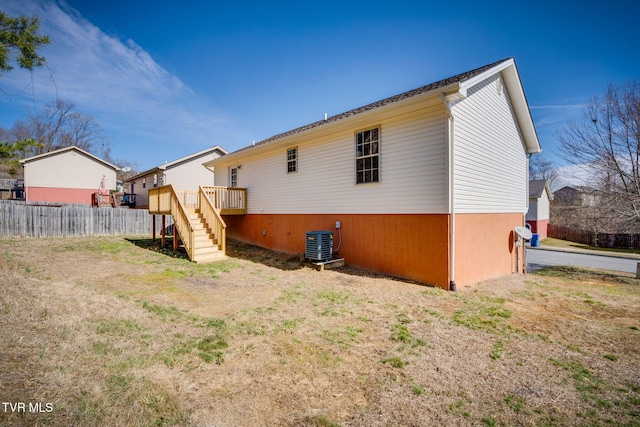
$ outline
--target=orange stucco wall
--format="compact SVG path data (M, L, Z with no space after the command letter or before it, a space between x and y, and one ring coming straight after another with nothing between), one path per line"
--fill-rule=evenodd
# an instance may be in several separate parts
M448 238L449 216L445 214L410 214L388 215L364 214L322 214L312 215L290 214L251 214L240 216L224 216L227 227L227 236L263 247L290 253L305 253L305 232L316 230L334 231L334 249L339 245L339 236L335 226L337 221L341 222L342 241L339 256L344 258L349 265L438 286L448 289Z
M421 282L448 289L450 284L449 271L449 226L450 216L446 214L401 214L395 215L355 214L327 214L307 215L285 214L252 214L239 216L225 216L228 237L275 250L291 253L305 253L305 232L315 230L334 231L334 249L338 246L339 236L335 226L336 220L341 222L342 242L339 254L349 265ZM523 213L501 214L457 214L455 221L456 230L455 267L455 282L458 289L480 281L521 271L523 267L522 251L515 246L514 228L524 223ZM516 265L520 260L520 270Z
M458 288L466 286L484 280L521 271L523 267L522 250L516 247L515 240L514 227L524 225L524 215L520 213L457 214L455 220L455 271L454 280ZM520 261L520 268L517 267L516 261Z
M66 203L87 204L91 204L91 200L92 194L98 190L95 189L56 188L33 187L26 187L26 200L30 202L49 202Z

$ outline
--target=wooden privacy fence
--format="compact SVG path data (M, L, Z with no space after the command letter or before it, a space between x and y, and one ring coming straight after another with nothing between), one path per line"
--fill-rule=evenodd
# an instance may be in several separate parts
M32 237L36 238L59 237L125 235L151 235L153 224L152 217L147 210L105 207L98 208L85 205L63 204L31 204L21 201L0 201L0 237ZM161 233L161 221L156 221L156 233ZM170 227L173 223L172 218L167 218L165 226Z
M640 249L640 234L603 233L549 224L547 230L549 237L590 245L599 247L612 248L619 248Z

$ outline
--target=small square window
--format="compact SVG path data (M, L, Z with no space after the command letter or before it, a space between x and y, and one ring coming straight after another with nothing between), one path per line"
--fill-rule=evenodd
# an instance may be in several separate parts
M287 173L297 172L297 147L293 148L291 148L287 149Z

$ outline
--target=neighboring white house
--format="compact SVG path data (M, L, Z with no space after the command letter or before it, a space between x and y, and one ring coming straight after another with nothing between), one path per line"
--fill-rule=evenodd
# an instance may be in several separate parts
M148 205L148 193L149 189L171 184L178 190L196 190L199 185L203 185L210 186L214 185L214 178L212 173L202 165L207 162L224 155L228 153L223 148L216 146L207 149L153 168L129 178L125 182L125 186L128 185L128 192L136 195L136 207L145 209Z
M116 172L119 168L75 146L71 146L20 160L24 168L24 185L27 202L50 202L90 204L93 193L97 192L104 177L107 190L116 190Z
M306 231L325 230L333 231L335 248L347 264L451 289L494 277L523 270L523 255L516 242L515 227L524 225L527 208L527 155L540 152L540 147L514 59L506 59L272 137L207 163L214 171L216 185L247 188L247 215L224 216L227 227L227 236L272 249L293 253L304 253Z
M554 199L547 180L531 180L529 183L529 209L525 218L527 224L529 224L530 228L533 233L539 234L540 239L547 238L547 225L549 224L550 214L550 201Z

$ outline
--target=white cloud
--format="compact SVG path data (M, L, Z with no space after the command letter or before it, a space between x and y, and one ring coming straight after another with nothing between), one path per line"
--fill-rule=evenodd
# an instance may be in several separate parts
M554 191L565 186L588 186L593 185L593 181L596 169L593 165L585 164L578 164L574 165L564 165L557 168L558 178L554 188L552 190Z
M150 166L186 155L212 145L225 145L225 140L249 139L238 135L232 119L200 97L178 78L165 70L140 46L132 40L123 41L105 33L63 2L58 4L50 0L34 0L25 2L11 2L2 9L10 15L37 15L41 21L41 33L49 36L53 43L43 48L42 53L46 58L48 69L38 69L32 73L18 69L2 76L3 89L10 97L11 102L28 106L39 111L41 106L57 97L74 103L79 110L94 115L114 142L116 150L119 145L126 145L129 152L132 144L147 145L147 156L153 148L167 147L161 161L149 160Z
M533 116L536 118L536 125L537 127L565 125L569 121L576 120L580 115L584 107L584 104L558 104L556 105L535 105L529 106Z

